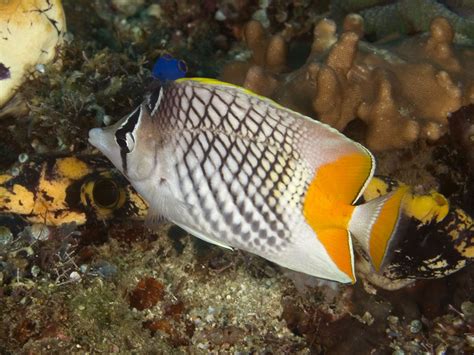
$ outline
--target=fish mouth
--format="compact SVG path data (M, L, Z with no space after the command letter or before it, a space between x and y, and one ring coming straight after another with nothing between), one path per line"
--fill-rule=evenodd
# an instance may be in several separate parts
M103 134L103 130L100 128L94 128L89 131L88 142L95 147L99 149L101 149L101 145Z

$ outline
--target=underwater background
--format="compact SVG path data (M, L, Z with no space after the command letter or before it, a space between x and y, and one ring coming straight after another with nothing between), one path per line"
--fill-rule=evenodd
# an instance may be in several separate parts
M474 1L465 0L361 1L143 0L7 0L0 3L0 353L138 353L457 354L474 354L474 105ZM377 159L377 175L364 199L371 199L403 183L413 187L412 209L405 211L411 224L389 267L377 275L361 255L356 266L358 281L355 285L342 285L292 272L251 254L225 250L202 241L166 222L153 232L144 226L147 204L87 139L89 129L109 125L131 112L162 77L172 80L186 71L186 76L216 78L246 87L282 105L329 124L370 149ZM152 70L159 57L176 64L159 71Z

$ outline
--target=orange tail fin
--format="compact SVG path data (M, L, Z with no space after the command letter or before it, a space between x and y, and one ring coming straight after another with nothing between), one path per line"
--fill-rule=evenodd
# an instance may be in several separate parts
M349 229L364 250L369 256L376 271L380 271L387 258L389 249L393 245L396 238L400 220L404 197L409 187L402 187L387 195L379 197L364 204L355 207L353 214L349 223Z

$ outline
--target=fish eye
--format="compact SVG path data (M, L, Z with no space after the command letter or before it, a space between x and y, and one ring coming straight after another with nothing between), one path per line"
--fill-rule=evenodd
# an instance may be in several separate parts
M93 200L98 207L111 209L117 206L120 200L120 192L119 187L116 182L111 179L106 178L102 178L95 182L92 191L92 196Z

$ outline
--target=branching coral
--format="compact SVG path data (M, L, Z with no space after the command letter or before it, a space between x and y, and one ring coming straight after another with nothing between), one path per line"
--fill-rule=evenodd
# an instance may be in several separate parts
M248 62L231 64L223 70L222 78L244 86L305 114L309 114L342 131L353 120L358 118L367 124L366 143L372 150L380 150L405 147L419 138L436 140L446 132L448 115L463 106L474 102L473 50L457 47L453 45L454 31L445 18L436 18L431 22L430 33L405 40L397 44L377 45L362 41L364 22L359 15L348 15L344 21L342 34L338 35L335 23L327 18L315 25L311 54L303 67L293 72L285 73L287 52L284 33L268 38L261 25L254 21L249 23L244 30L244 38L253 55Z

